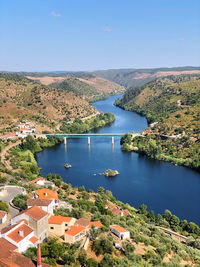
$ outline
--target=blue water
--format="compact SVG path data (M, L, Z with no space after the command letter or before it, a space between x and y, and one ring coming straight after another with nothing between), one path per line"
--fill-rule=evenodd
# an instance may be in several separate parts
M200 224L200 173L187 168L173 165L172 164L149 159L136 153L125 153L121 151L120 142L120 138L115 138L115 144L113 149L110 138L91 137L91 142L90 149L88 148L87 139L68 139L66 147L62 144L47 149L37 154L38 165L42 168L41 172L44 176L51 172L60 174L67 183L71 183L74 186L80 186L84 185L86 189L92 189L96 191L100 185L106 189L111 190L116 198L137 208L143 203L147 205L149 210L152 209L157 213L163 213L166 208L170 210L182 219L186 219ZM120 96L111 96L109 99L92 103L96 108L105 112L114 112L117 120L110 126L99 130L98 133L123 133L133 131L138 132L147 128L147 122L145 118L135 113L125 111L113 105L114 100ZM107 178L101 175L94 175L102 172L109 168L118 170L121 174L113 178ZM71 164L73 167L67 170L63 167L66 162Z

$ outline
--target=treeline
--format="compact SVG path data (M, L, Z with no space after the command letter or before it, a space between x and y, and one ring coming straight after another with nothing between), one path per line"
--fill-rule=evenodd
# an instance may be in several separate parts
M60 129L62 132L71 134L76 133L80 134L81 133L86 133L90 131L91 130L97 130L97 129L113 123L115 120L115 115L112 113L102 113L92 118L86 120L76 119L71 123L70 123L63 121L62 125L60 128Z

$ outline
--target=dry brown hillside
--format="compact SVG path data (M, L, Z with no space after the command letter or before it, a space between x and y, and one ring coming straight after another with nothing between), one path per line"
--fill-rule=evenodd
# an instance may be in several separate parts
M83 118L94 114L98 111L94 107L79 97L75 96L72 92L52 88L48 86L42 85L23 77L13 74L0 74L0 129L2 133L6 131L4 129L8 127L7 131L11 131L10 127L16 122L23 119L30 120L34 122L38 131L48 130L52 131L59 128L63 120L68 121L72 120L75 118Z

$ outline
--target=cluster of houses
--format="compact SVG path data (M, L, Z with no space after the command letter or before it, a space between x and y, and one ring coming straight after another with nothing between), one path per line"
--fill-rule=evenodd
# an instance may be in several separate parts
M34 133L35 133L35 128L32 122L31 122L25 121L27 122L21 122L18 124L14 126L18 129L15 133L10 133L3 137L2 139L6 140L9 139L14 139L18 137L19 138L23 138L28 137L26 136Z
M91 227L97 229L103 226L100 221L90 221L89 219L83 218L77 219L72 217L58 216L54 215L54 210L60 207L63 203L59 199L56 191L53 191L47 188L39 188L33 192L33 197L27 200L27 209L20 212L12 218L10 224L0 230L0 250L2 246L7 247L11 250L12 253L24 253L28 248L33 247L38 248L39 244L43 242L47 238L57 236L61 242L66 242L72 244L78 241L84 242L88 238ZM120 239L130 238L130 232L118 225L111 225L109 229L112 233ZM3 223L6 221L6 213L0 210L0 222ZM38 183L44 182L45 181L39 178L31 182ZM0 251L0 266L1 267L1 253Z

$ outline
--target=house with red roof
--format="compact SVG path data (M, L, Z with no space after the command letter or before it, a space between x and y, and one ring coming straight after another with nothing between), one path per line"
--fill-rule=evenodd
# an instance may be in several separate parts
M41 177L39 177L29 182L32 184L34 184L40 186L50 186L54 187L55 185L53 182L45 180L45 178Z
M68 227L68 229L65 233L64 238L65 242L72 244L78 241L81 241L86 235L86 228L80 225L76 225Z
M21 221L25 221L34 231L34 234L40 241L41 242L46 238L48 237L48 220L49 214L45 211L37 206L34 206L32 207L22 211L15 216L11 219L11 223L12 225L17 223Z
M64 236L66 230L76 222L76 219L72 217L58 216L50 216L48 220L48 227L49 233L51 233L53 235L60 236L58 237Z
M112 233L116 235L121 239L125 239L130 238L130 232L124 228L118 225L111 225L109 229Z
M101 222L99 221L91 221L89 224L89 228L90 230L93 226L95 229L101 228L103 226Z
M55 202L54 199L43 199L37 198L35 199L28 199L27 202L27 207L30 208L34 206L37 206L48 213L52 215L54 214L53 211L55 206Z
M36 238L34 234L34 230L30 227L23 221L20 222L2 229L1 228L0 234L0 238L4 238L6 240L11 244L17 248L14 249L20 253L21 253L27 250L27 248L32 247L37 247L37 245L39 242L38 238Z
M2 224L6 222L7 218L7 213L4 211L0 210L0 224Z

